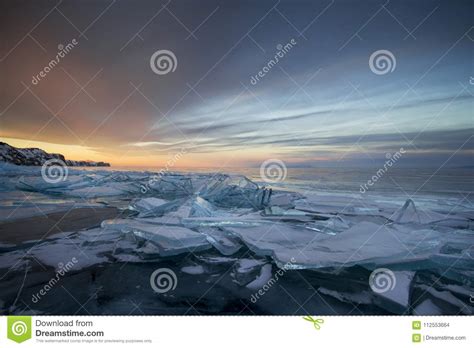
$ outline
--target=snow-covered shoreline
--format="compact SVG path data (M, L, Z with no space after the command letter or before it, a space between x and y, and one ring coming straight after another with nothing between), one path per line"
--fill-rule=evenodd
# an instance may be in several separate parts
M109 167L110 163L102 162L87 161L67 160L62 154L50 153L38 148L17 148L5 143L0 142L0 161L17 165L30 166L43 166L47 161L58 160L64 163L64 165L70 166L89 167Z

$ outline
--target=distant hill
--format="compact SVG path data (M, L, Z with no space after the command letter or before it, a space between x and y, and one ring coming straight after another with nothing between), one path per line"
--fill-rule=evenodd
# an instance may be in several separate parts
M110 167L109 163L104 162L82 161L66 160L62 154L49 153L39 148L17 148L3 142L0 142L0 161L6 162L18 165L37 166L42 166L47 160L56 159L63 161L68 166L79 166L102 167Z

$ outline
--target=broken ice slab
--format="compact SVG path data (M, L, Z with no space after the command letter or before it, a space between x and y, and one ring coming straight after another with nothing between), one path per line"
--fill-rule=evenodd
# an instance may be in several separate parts
M435 223L439 225L443 225L453 227L469 228L469 220L462 216L457 215L452 211L445 214L442 214L435 211L417 208L413 199L409 199L389 218L393 221L400 224L414 223L423 224L431 224Z
M133 250L136 245L122 238L124 234L109 230L104 230L100 228L96 228L79 232L65 232L54 235L44 239L36 244L29 242L15 246L18 250L2 253L0 257L0 268L6 267L12 267L13 270L26 268L29 263L36 265L40 264L58 269L60 265L68 262L75 258L78 262L74 262L70 268L72 270L79 270L91 266L111 262L116 248L119 246L123 249Z
M106 186L100 186L80 188L76 189L68 190L67 195L72 197L85 198L109 197L118 196L126 196L135 194L139 194L139 190L135 186L133 183L125 183L119 182L117 183L111 183ZM60 192L64 194L66 193Z
M247 289L255 290L262 289L272 277L272 265L270 264L266 264L260 269L260 273L257 278L246 285Z
M224 230L222 230L216 227L202 227L197 230L206 236L207 240L222 254L227 256L234 254L240 250L243 245L238 238L234 235Z
M244 258L238 260L234 265L231 274L234 283L244 286L255 280L262 274L261 268L268 263L264 260L260 260L254 259ZM265 277L267 272L266 270L264 275ZM270 273L271 271L271 264L270 266Z
M21 190L43 192L49 194L69 196L68 197L90 198L127 195L140 193L139 189L131 178L127 181L117 181L115 176L109 176L107 181L105 178L97 179L92 179L84 174L82 175L67 176L67 180L52 184L47 182L41 177L31 177L23 178L18 181L17 188Z
M110 262L109 258L103 255L103 253L110 252L113 244L106 243L86 246L82 246L74 241L65 239L67 240L56 241L51 243L43 243L36 246L29 252L33 257L44 265L50 266L59 269L63 265L68 262L74 257L77 262L71 262L71 266L70 270L79 270L94 265Z
M2 271L0 280L11 271L15 271L20 270L27 268L30 262L25 251L19 250L4 252L0 253L0 269ZM9 270L5 272L5 270Z
M311 213L320 214L335 214L351 216L381 217L397 223L408 223L433 224L458 228L472 228L472 218L474 215L474 210L472 206L468 204L463 205L463 201L450 199L442 200L438 198L425 197L417 197L416 200L406 200L406 196L395 196L390 200L381 195L361 195L352 193L324 193L305 193L306 197L295 201L295 209Z
M326 220L313 221L305 225L305 228L312 230L316 232L321 233L332 235L342 232L350 228L350 224L345 219L340 216L334 216Z
M403 314L407 314L409 310L411 286L415 273L416 272L400 271L392 272L393 278L382 279L387 283L380 284L383 288L381 292L374 291L374 303L380 307L385 309L392 313ZM377 287L377 284L373 285Z
M402 207L394 213L392 220L397 223L406 223L413 222L422 223L420 216L413 201L414 200L408 199Z
M0 190L0 221L10 221L42 215L53 213L70 211L73 208L96 208L103 207L103 205L90 201L82 201L77 202L72 199L56 196L52 196L37 192L30 192L27 194L18 190L5 192Z
M266 207L262 213L262 218L265 220L279 221L283 222L298 223L304 223L305 228L321 233L334 234L345 230L349 228L350 224L343 218L341 216L328 214L318 214L306 212L295 209L283 209L277 206L273 206L271 207Z
M163 173L158 175L152 175L146 180L141 183L140 187L142 192L146 193L157 194L161 197L171 199L192 195L195 189L193 185L192 177L173 173Z
M130 205L128 209L138 212L140 218L156 216L155 217L163 216L165 214L178 209L184 204L185 200L183 199L178 199L170 201L165 200L152 197L141 199L134 200Z
M414 308L413 313L415 315L428 315L432 316L437 315L442 315L443 313L442 309L435 305L432 300L428 299L426 299Z
M42 192L46 194L52 194L85 199L96 198L127 197L131 198L141 196L171 200L189 198L196 195L221 208L244 208L261 209L269 204L273 191L259 186L245 177L240 175L212 174L189 174L167 173L159 174L132 172L97 171L93 173L79 170L71 170L66 180L51 184L45 181L37 171L20 179L17 183L9 185L20 190ZM278 203L275 199L275 204L287 205L300 196L295 194L288 193L284 199L283 195L279 198L287 201ZM202 203L198 200L195 202L203 208Z
M62 237L55 236L44 240L44 241L31 247L27 243L24 249L3 253L0 259L0 264L2 268L6 266L16 269L22 269L28 266L28 262L36 266L39 262L44 265L59 269L62 264L66 264L74 258L78 262L72 262L69 270L79 270L94 265L109 262L109 259L104 254L112 252L114 243L116 236L105 236L99 233L100 229L94 229L88 238L76 234L69 237L64 233ZM94 236L94 231L97 232Z
M269 204L272 193L272 189L261 188L255 183L251 181L244 176L238 175L234 175L216 174L211 178L209 182L201 187L198 192L199 196L216 205L222 207L250 208L261 209Z
M368 305L373 303L373 293L368 291L361 291L352 293L334 290L329 289L320 287L316 290L321 293L335 298L341 301L349 303L364 304Z
M243 176L220 174L189 174L167 173L162 173L158 175L150 175L148 179L140 181L140 187L143 193L150 194L161 198L172 199L187 197L197 194L212 203L222 207L249 207L259 209L269 202L271 194L271 190L267 190L259 186Z
M75 184L77 186L79 183L79 187L86 187L88 182L84 181L83 177L79 175L71 175L66 178L66 180L55 183L51 183L44 180L41 175L33 177L32 176L24 177L20 177L16 183L16 188L26 191L48 192L61 193L66 190L70 186Z
M380 213L386 208L396 209L398 206L394 204L376 204L370 200L353 193L341 194L337 194L333 193L329 194L321 193L306 193L304 198L295 201L295 209L311 213L320 214L337 214L360 215L384 215Z
M210 265L227 265L236 263L239 259L232 257L212 256L207 256L197 255L196 258L202 262L203 262Z
M239 216L235 215L219 217L200 217L186 218L182 219L182 223L187 227L191 228L204 227L229 227L233 226L237 227L246 226L253 226L270 225L274 223L274 221L268 220L263 220L261 215L245 214L247 215Z
M262 215L267 219L271 219L275 220L286 221L305 222L315 220L314 214L310 214L299 210L293 209L284 209L278 206L265 207Z
M201 251L211 248L211 244L207 240L205 235L193 231L187 228L178 226L166 226L147 223L145 219L119 219L104 222L102 226L107 229L117 229L124 233L131 233L144 241L148 241L156 245L161 256L170 256L185 253Z
M286 209L290 209L295 207L294 202L299 199L303 199L305 197L301 194L296 192L282 191L278 191L272 193L268 206L277 206Z
M153 197L147 197L149 198L138 199L129 204L129 208L130 210L134 210L140 212L147 212L156 208L168 202L168 201L161 199Z
M188 217L214 217L219 216L221 217L230 216L231 214L225 210L216 208L215 206L206 200L199 196L195 196L192 200L190 213Z
M215 214L215 207L210 203L204 199L198 196L193 200L190 215L190 216L195 217L207 217L214 216Z
M428 260L439 251L440 247L451 240L456 240L456 236L425 228L415 229L402 225L380 225L369 222L361 222L336 235L330 235L315 233L309 230L285 224L277 223L270 225L235 227L226 227L225 229L240 237L245 244L258 255L272 256L280 267L295 258L295 262L291 262L293 268L301 268L345 267L357 264L382 264L386 263Z
M204 274L205 272L205 271L204 267L200 265L195 265L197 266L186 266L181 268L181 272L188 274L195 275Z
M144 218L146 223L158 225L182 225L182 220L190 215L192 202L192 199L181 198L175 200L169 201L163 204L158 204L155 206L150 206L150 209L140 209L134 205L129 206L132 210L139 211L137 218L140 219Z
M442 308L444 313L448 313L452 312L456 314L462 313L470 315L474 313L474 306L467 301L463 301L456 297L449 291L436 289L434 284L431 286L423 284L420 284L416 286L423 291L425 295L429 294L433 302L434 302Z

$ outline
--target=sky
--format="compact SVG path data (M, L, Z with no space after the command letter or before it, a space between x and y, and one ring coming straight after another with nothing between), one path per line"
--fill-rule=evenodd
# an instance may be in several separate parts
M134 1L128 0L38 1L8 0L0 3L0 138L17 147L39 147L51 152L63 153L68 159L108 161L114 166L163 166L171 160L176 167L257 167L266 159L280 159L288 166L371 166L379 164L401 149L405 152L400 164L411 167L470 166L473 158L474 34L474 3L468 0L382 1L350 0L292 1ZM152 58L157 51L172 52L170 70ZM388 67L374 65L381 50L388 59Z

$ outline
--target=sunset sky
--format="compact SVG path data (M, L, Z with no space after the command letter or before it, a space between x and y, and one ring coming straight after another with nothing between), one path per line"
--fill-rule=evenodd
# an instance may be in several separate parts
M115 165L159 167L178 153L184 153L177 165L184 167L218 167L257 166L267 158L277 158L296 166L341 165L374 165L402 147L407 153L403 164L409 166L471 165L473 157L474 30L472 1L331 1L199 1L151 1L112 0L96 1L21 1L1 1L0 8L0 140L19 147L39 147L51 152L60 152L70 159L107 161ZM149 58L158 50L171 50L177 58L176 70L163 75L153 73ZM369 58L376 50L389 50L396 59L393 71L379 76L370 70ZM278 45L285 45L293 39L297 43L254 85L251 80L276 54ZM58 45L68 45L74 39L78 42L41 81L31 81L58 55Z

